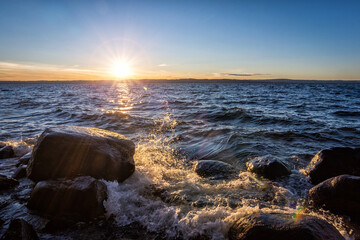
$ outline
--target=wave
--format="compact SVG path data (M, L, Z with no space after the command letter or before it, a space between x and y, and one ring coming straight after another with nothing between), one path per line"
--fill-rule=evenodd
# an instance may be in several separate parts
M337 111L333 112L334 115L342 117L360 117L360 111L346 111L340 110L342 111Z
M205 114L202 115L202 118L204 118L208 120L217 121L237 120L242 120L246 121L247 120L251 120L252 118L244 109L240 108L234 108L230 110L226 109L223 109Z

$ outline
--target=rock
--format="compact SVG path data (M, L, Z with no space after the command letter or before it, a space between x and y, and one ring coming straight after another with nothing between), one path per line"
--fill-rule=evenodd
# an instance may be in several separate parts
M331 225L324 220L309 216L303 216L299 219L293 220L291 214L276 214L256 213L240 219L233 224L231 227L228 235L230 240L260 240L264 239L269 240L289 240L287 239L296 240L321 240L325 239L330 240L345 240L335 227Z
M41 214L48 215L55 217L93 218L103 215L106 212L102 202L107 199L107 188L104 183L89 176L83 176L73 179L75 180L66 179L50 180L38 182L32 192L27 206L31 209L36 210Z
M5 233L1 238L1 240L37 240L39 239L35 231L31 225L24 220L22 219L13 219L10 224L9 227Z
M5 146L1 148L0 151L0 159L10 158L14 156L14 152L12 147L10 146Z
M17 168L12 176L12 178L17 179L17 180L22 178L26 177L26 166L23 165Z
M18 167L21 165L27 165L32 155L32 152L30 152L26 154L21 157L16 165Z
M104 179L112 181L116 180L120 182L131 176L135 169L135 164L133 158L135 150L135 146L133 142L127 139L122 135L117 133L95 128L85 127L75 127L66 126L57 128L49 128L44 131L39 138L35 146L27 168L27 174L30 179L36 182L43 180L61 178L71 178L81 176L91 176L98 179Z
M317 184L329 178L344 174L347 174L360 176L360 148L354 148L356 149L345 147L336 147L319 151L312 159L308 165L305 170L306 174L310 177L310 179L313 184Z
M204 177L211 177L217 179L224 179L229 178L233 176L235 172L235 169L231 165L221 161L211 160L198 160L195 166L195 171L199 176Z
M336 177L331 178L317 185L309 190L308 195L309 200L316 206L325 208L334 212L348 215L360 219L360 177L356 176L346 175L341 175Z
M0 174L0 191L9 189L14 187L18 185L19 183L16 179L10 178Z
M247 170L255 173L269 179L274 179L280 177L285 176L290 174L290 171L285 164L278 159L268 155L266 156L258 157L246 163L247 169Z

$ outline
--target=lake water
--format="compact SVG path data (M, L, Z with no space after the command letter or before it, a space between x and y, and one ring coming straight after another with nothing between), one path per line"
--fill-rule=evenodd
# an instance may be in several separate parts
M123 183L107 182L110 197L105 204L109 216L113 214L119 227L136 222L152 232L159 232L162 236L173 238L180 235L186 239L201 234L208 234L214 239L225 239L228 228L239 216L259 210L296 213L303 205L307 190L312 186L302 171L315 153L322 149L338 146L360 147L360 83L319 83L166 83L130 84L0 84L0 141L13 145L18 155L30 150L39 134L47 127L62 125L87 126L101 128L121 133L134 141L136 145L135 161L137 170L133 176ZM253 157L271 155L285 161L292 170L291 176L272 181L261 178L246 171L245 163ZM201 178L194 173L192 163L202 159L220 160L230 164L238 171L238 177L227 181ZM8 216L19 216L33 222L42 222L22 207L23 203L13 200L0 215L8 223ZM332 223L347 237L341 219L331 214L309 210L309 214L321 217ZM166 191L171 201L164 202L149 193L153 185ZM10 175L11 169L2 166L3 173Z

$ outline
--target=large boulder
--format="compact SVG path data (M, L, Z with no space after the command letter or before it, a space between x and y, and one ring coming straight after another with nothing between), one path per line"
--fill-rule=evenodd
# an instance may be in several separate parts
M39 213L53 217L85 218L92 218L100 216L106 212L102 202L107 199L107 188L104 183L89 176L82 176L72 180L66 179L50 180L38 182L32 191L27 205L29 209L37 210Z
M32 155L28 164L27 171L27 176L35 182L48 179L65 178L71 178L79 176L90 176L99 179L123 181L133 174L135 169L135 165L133 157L135 150L135 144L120 134L100 129L87 127L79 127L63 126L65 127L49 128L42 133L33 149Z
M0 159L10 158L14 156L14 152L12 147L10 146L5 146L1 148L0 151Z
M338 147L327 149L319 151L312 159L308 165L305 170L310 179L313 184L317 184L329 178L344 174L347 174L360 176L360 148Z
M210 177L216 179L224 179L232 177L234 175L235 171L234 167L229 164L226 163L221 161L211 160L200 160L196 162L195 167L195 171L199 176L204 177Z
M342 235L338 232L336 228L325 221L314 217L307 216L303 216L299 219L293 219L292 215L278 214L256 213L242 218L237 221L231 227L228 234L230 240L289 240L287 239L296 240L321 240L325 239L330 240L343 240Z
M274 157L267 155L268 156L257 157L246 163L247 169L247 170L255 173L269 179L274 179L280 177L285 176L290 174L290 171L286 165L278 159Z
M37 240L39 239L35 231L31 225L24 220L22 219L13 219L10 224L9 227L5 233L1 238L1 240Z
M10 178L4 175L1 175L0 173L0 191L9 189L14 187L18 185L19 185L19 183L16 179Z
M360 217L360 177L356 176L346 175L342 175L335 177L331 178L317 185L309 190L308 195L309 200L316 206L325 208L337 213L345 214L353 217L359 219Z

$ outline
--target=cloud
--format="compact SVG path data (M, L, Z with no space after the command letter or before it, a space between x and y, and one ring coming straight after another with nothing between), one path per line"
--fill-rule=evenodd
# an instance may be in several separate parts
M219 78L220 77L244 77L261 76L268 76L273 74L254 73L245 73L247 72L243 73L222 73L216 72L218 73L212 73L213 77Z
M97 69L87 68L82 68L78 66L51 65L48 64L34 63L8 62L0 62L0 80L53 80L66 79L70 80L75 79L101 79L106 77L106 72Z
M158 67L167 67L168 65L164 63L160 64L159 63Z
M268 74L254 73L223 73L223 75L230 76L242 77L245 76L259 76L266 75L270 75L272 74Z

